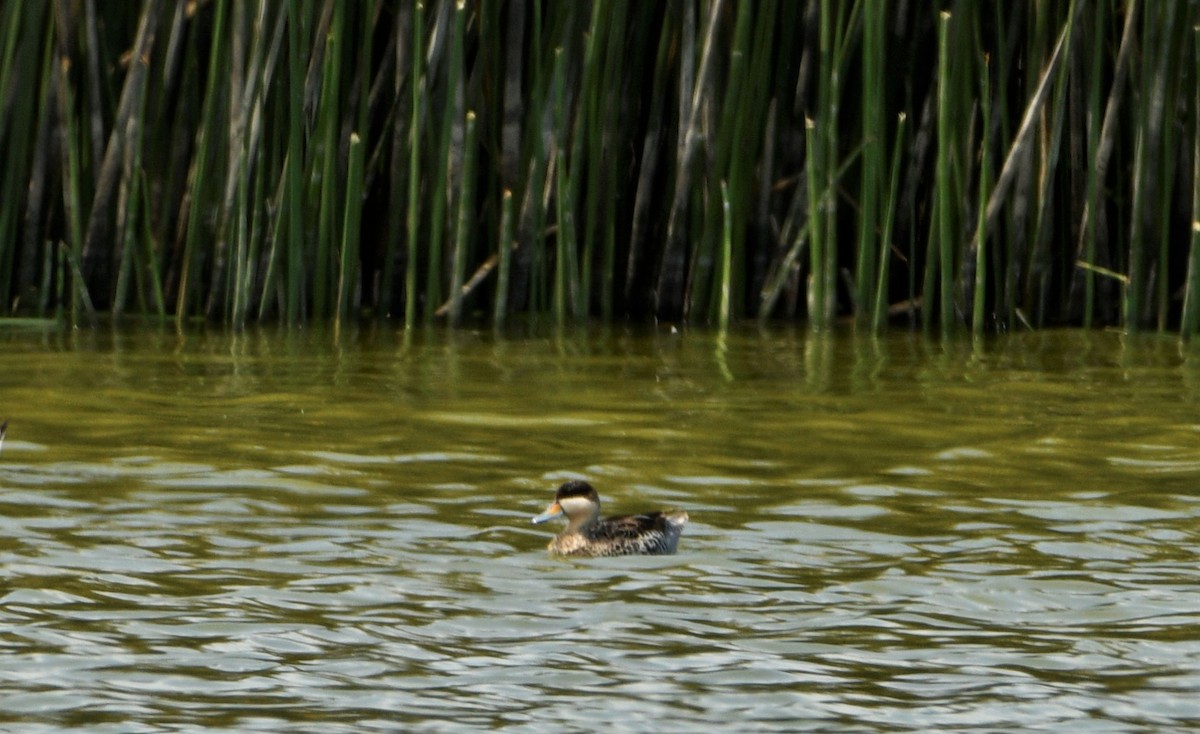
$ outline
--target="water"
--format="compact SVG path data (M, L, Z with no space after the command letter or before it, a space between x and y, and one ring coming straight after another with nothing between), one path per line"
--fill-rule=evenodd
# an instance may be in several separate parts
M386 329L229 334L0 330L1 413L11 421L0 468L0 730L140 732L214 730L301 732L545 730L688 731L716 723L746 731L1185 731L1200 725L1200 359L1170 339L1067 332L1007 336L978 345L898 334L879 339L775 330L714 334L663 329L602 330L498 340L487 333L422 333L409 340ZM676 556L557 561L544 553L553 528L529 525L561 480L591 479L613 513L681 506L692 515Z

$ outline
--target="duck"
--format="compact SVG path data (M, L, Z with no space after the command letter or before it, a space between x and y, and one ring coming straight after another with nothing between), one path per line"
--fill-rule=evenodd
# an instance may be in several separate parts
M540 524L566 515L567 525L548 545L549 552L557 555L570 556L600 557L626 555L665 555L675 553L679 537L688 518L686 511L672 511L604 518L600 518L600 500L597 491L586 481L573 480L563 483L557 490L554 500L544 512L532 518L531 523Z

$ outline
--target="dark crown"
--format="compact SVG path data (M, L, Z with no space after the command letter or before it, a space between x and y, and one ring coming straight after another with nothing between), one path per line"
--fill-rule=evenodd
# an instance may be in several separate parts
M572 480L562 484L558 489L556 493L556 500L573 497L592 497L596 496L596 492L592 486L585 481L579 480Z

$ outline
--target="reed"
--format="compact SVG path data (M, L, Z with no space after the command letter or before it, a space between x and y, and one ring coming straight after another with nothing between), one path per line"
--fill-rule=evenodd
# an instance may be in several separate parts
M897 122L894 142L891 155L892 159L887 194L877 252L878 273L873 300L872 331L878 332L886 322L888 311L888 289L890 281L890 264L892 260L892 240L898 200L901 166L903 159L902 150L907 128L907 116L903 113L899 113Z
M815 117L806 123L806 138L807 156L806 167L809 198L810 276L809 319L814 328L826 328L834 317L835 295L835 277L837 260L836 223L837 197L821 197L820 193L832 189L834 178L831 170L835 166L838 144L838 94L842 70L837 65L834 35L835 13L841 16L841 3L834 0L821 0L818 24L817 64L819 79Z
M732 314L731 294L732 290L732 224L730 199L727 183L721 182L721 206L724 222L722 233L722 241L720 264L720 298L718 314L718 324L722 332L728 329Z
M443 95L441 122L437 129L437 141L432 172L432 204L429 211L429 228L426 263L425 300L425 319L432 320L443 293L445 268L444 257L444 234L456 160L460 152L451 148L451 141L459 124L463 75L466 11L464 0L456 0L452 10L449 3L442 3L436 22L443 30L449 22L450 49L446 63L448 83Z
M304 268L305 231L303 225L304 197L302 187L302 168L304 164L304 143L305 127L304 104L305 62L302 41L301 6L299 0L289 0L288 7L289 71L286 90L288 134L283 193L279 206L284 215L287 226L283 231L283 249L285 254L286 280L280 297L285 323L294 324L301 320L300 298ZM269 288L263 288L264 303L269 294ZM280 229L276 227L276 243L280 236Z
M990 74L986 58L980 66L980 81L981 141L979 147L979 160L978 207L976 229L981 230L986 226L985 215L992 177L992 159L989 135L991 116L991 91ZM987 302L986 297L988 268L987 237L981 237L977 242L974 254L974 273L971 332L978 337L984 333Z
M498 272L492 312L493 322L497 328L501 328L505 325L508 309L508 296L512 266L513 232L513 196L511 191L505 190L502 201L502 212L497 255L498 263Z
M940 321L947 330L954 325L954 297L952 286L956 268L955 257L953 217L956 208L953 202L956 193L955 182L952 174L958 129L951 121L955 111L951 103L953 95L953 70L950 62L950 36L951 16L950 12L941 12L938 21L937 134L937 146L934 187L934 206L936 214L931 229L928 275L926 281L926 307L934 296L932 284L935 278L932 274L937 270L936 278L941 284L936 298L940 309Z
M808 151L805 169L808 196L807 221L804 231L809 241L809 261L808 316L810 324L817 329L827 328L832 318L833 283L827 276L827 263L835 257L836 252L828 241L823 228L824 220L820 215L823 199L821 195L825 188L821 155L824 151L815 132L816 122L809 120L806 124L806 147ZM796 250L800 247L803 240L796 242Z
M212 131L215 112L215 92L218 54L214 53L210 59L209 77L211 88L204 97L205 103L197 136L197 155L192 158L188 179L189 183L187 198L182 202L180 219L186 221L184 237L180 282L176 297L175 312L176 324L181 323L190 313L194 305L191 297L196 290L195 280L200 276L193 272L199 267L202 220L208 213L201 203L207 193L209 165L209 148L212 143ZM219 2L218 21L225 4Z
M566 149L566 142L572 138L569 125L566 77L566 58L561 47L554 51L554 64L551 82L554 126L558 133L551 148L556 209L556 219L553 294L553 311L556 322L560 327L566 323L568 312L574 313L571 294L578 286L574 258L576 240L573 216L574 201L569 166L573 161Z
M62 159L63 167L65 215L70 244L59 242L60 272L64 271L66 262L72 264L73 286L69 291L68 302L72 324L77 321L81 304L90 300L87 293L86 284L79 262L82 256L83 225L82 221L81 160L82 153L77 124L76 95L61 73L58 78L60 125L60 145L68 152ZM61 293L65 288L65 284L58 287Z
M874 320L879 308L875 300L879 295L886 299L886 291L877 294L877 270L890 260L886 254L879 256L878 249L882 219L880 212L888 181L884 171L887 166L885 158L887 136L886 113L886 20L885 0L868 0L863 15L861 50L862 63L861 110L862 137L865 145L859 184L858 209L858 247L855 258L855 293L858 307L854 311L860 321Z
M349 141L349 163L340 241L340 257L336 296L336 314L339 320L348 316L351 302L357 299L356 294L358 278L359 253L361 237L361 215L362 203L364 146L358 133L351 133Z
M1087 40L1090 46L1090 54L1087 60L1089 80L1087 88L1086 155L1089 160L1095 160L1099 149L1101 123L1102 79L1105 58L1104 43L1105 21L1110 3L1099 3L1099 8L1094 14L1092 32ZM1079 230L1080 243L1079 254L1087 264L1096 261L1096 216L1089 216L1089 212L1096 212L1100 202L1100 193L1103 182L1097 171L1089 168L1086 177L1085 199L1082 216L1083 220ZM1089 269L1079 269L1083 290L1082 321L1084 328L1091 328L1094 319L1096 285L1094 273Z
M21 4L5 4L0 10L0 30L4 31L0 39L0 103L16 93L13 84L16 80L14 72L18 47L17 36L30 22L23 16ZM0 184L0 201L19 201L22 187L28 185L31 155L22 147L9 145L0 154L0 163L7 172ZM0 139L10 136L14 139L32 139L37 121L36 116L27 112L16 114L5 105L0 111ZM10 303L13 295L17 254L15 246L0 249L0 304ZM11 242L17 238L21 211L15 206L0 206L0 242Z
M312 274L309 288L312 316L326 319L332 311L341 312L340 304L331 304L330 285L333 277L336 248L335 231L337 223L340 178L338 168L339 90L341 54L338 47L344 34L346 3L336 3L332 10L331 27L319 58L312 60L323 65L316 102L318 111L314 137L317 142L313 149L305 179L309 182L310 190L305 196L317 202L314 251L311 260Z
M420 165L422 105L424 86L423 2L419 0L412 5L412 29L409 41L412 51L409 81L411 92L409 130L408 142L409 146L407 187L408 195L406 220L407 238L407 248L405 290L405 326L411 330L416 324L418 293L417 269L419 246L421 165ZM391 271L385 269L385 276L390 277ZM394 151L393 155L400 156L400 151ZM398 75L400 65L398 56Z
M1196 333L1200 319L1200 115L1195 115L1191 121L1190 133L1192 140L1192 218L1185 289L1180 330L1182 334L1190 336ZM1192 57L1191 61L1195 80L1200 78L1200 25L1193 28ZM1200 111L1200 83L1193 86L1193 106Z
M1061 323L1195 333L1200 327L1194 224L1199 207L1200 2L890 3L879 0L691 0L679 3L549 2L542 0L366 0L239 0L189 4L143 0L95 12L94 4L9 0L0 7L0 306L10 314L170 313L176 322L337 319L397 315L409 329L433 320L464 321L464 298L501 326L514 312L546 313L562 324L593 316L730 324L742 317L801 319L821 330L845 317L876 330L905 315L930 329L984 331Z
M458 210L455 232L455 242L452 261L449 299L450 307L448 312L451 323L458 324L461 318L461 311L463 296L462 292L465 275L467 249L471 243L473 200L476 125L475 112L468 111L466 115L466 125L463 160L459 179Z

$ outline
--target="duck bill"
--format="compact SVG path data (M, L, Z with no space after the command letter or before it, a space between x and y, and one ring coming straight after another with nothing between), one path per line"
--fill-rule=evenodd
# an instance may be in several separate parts
M535 524L539 524L559 517L563 514L563 510L560 504L556 501L551 504L544 512L532 518L531 522Z

